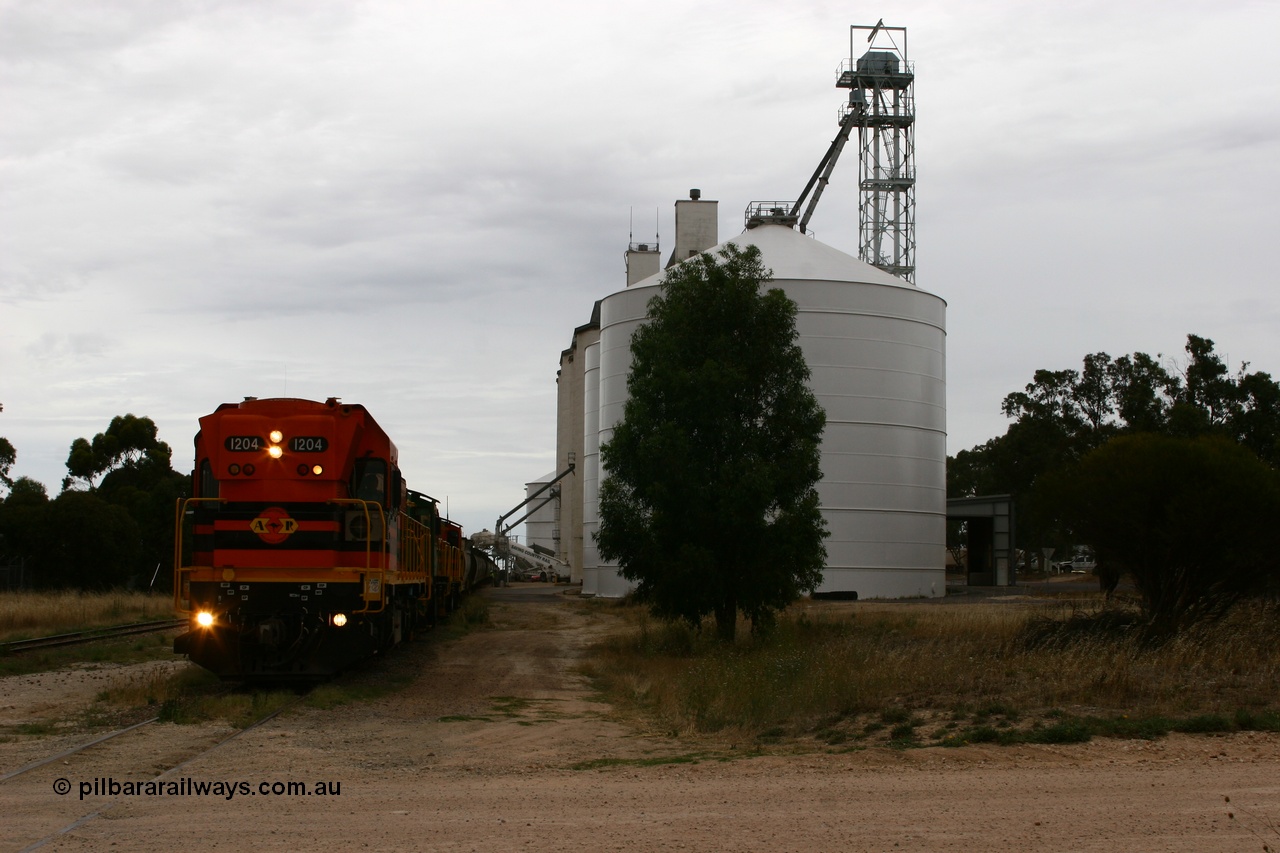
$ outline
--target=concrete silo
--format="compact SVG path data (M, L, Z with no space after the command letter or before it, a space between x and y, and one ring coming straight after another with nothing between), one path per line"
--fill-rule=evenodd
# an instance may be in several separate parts
M561 511L556 548L558 559L570 568L570 580L576 583L582 582L583 551L586 544L583 537L583 486L582 461L584 457L584 436L585 350L599 339L599 303L595 303L590 321L575 329L571 345L561 353L557 381L557 471L564 471L574 464L575 472L561 481Z
M584 352L585 364L583 375L583 460L581 481L582 504L582 567L582 594L587 595L600 595L599 578L600 556L593 536L599 526L598 501L599 469L599 342L587 346Z

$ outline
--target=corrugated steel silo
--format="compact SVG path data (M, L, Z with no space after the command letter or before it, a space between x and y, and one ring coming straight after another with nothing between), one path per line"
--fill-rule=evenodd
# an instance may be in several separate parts
M774 283L797 303L799 341L811 371L811 387L828 416L822 447L822 479L818 488L830 535L826 542L828 558L820 593L885 598L945 595L945 302L939 297L782 225L761 225L727 242L759 246L765 267L773 270ZM647 302L660 288L661 274L601 300L599 441L604 444L624 412L632 333L645 319ZM600 571L599 595L625 594L628 585L606 568Z

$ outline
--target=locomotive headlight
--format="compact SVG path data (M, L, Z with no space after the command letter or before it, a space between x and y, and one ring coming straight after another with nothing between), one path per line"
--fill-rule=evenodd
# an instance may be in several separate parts
M277 444L273 444L268 447L268 455L274 459L279 459L283 454L282 448ZM277 432L272 434L278 434Z
M269 433L269 439L272 444L278 444L282 442L283 438L283 433L278 430L274 430Z
M347 616L342 613L335 613L332 618L332 622L335 627L344 627L347 623Z
M212 613L205 611L201 611L196 616L196 623L201 627L206 628L211 627L214 621L214 617Z

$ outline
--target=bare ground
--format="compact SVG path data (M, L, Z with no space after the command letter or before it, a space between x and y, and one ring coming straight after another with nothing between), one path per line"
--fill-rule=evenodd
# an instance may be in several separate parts
M637 730L614 720L573 668L584 648L606 625L600 616L543 588L493 591L493 625L450 643L427 641L397 651L371 674L407 676L410 686L380 699L330 710L295 710L160 779L178 785L245 782L249 793L80 795L80 784L98 779L140 783L226 734L226 727L157 725L0 784L0 848L19 850L48 837L42 850L270 850L327 849L383 851L769 850L930 851L1257 851L1280 847L1280 736L1259 734L1207 737L1173 736L1154 742L1105 740L1070 746L979 746L694 760L708 745ZM0 722L73 711L90 699L100 672L0 680ZM0 743L0 776L83 736L69 733ZM270 795L270 784L289 782L340 784L337 795ZM60 797L52 788L59 777L71 782L71 793Z

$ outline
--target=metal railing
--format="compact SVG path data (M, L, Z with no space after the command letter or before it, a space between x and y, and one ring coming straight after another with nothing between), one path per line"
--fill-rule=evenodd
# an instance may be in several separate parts
M385 513L380 503L355 499L332 499L326 503L334 505L355 505L363 512L365 524L365 560L362 572L362 596L367 603L364 609L356 611L361 613L380 612L385 606L385 584L386 566L374 568L372 559L374 538L385 543L387 539L387 523ZM200 503L228 503L224 498L184 498L176 502L174 548L174 610L181 614L190 614L191 610L188 584L191 573L202 569L213 570L212 566L183 566L184 520L190 505ZM375 537L374 532L375 515L381 536ZM375 601L378 609L372 609Z
M744 220L747 228L752 228L764 224L779 224L792 227L798 222L797 202L793 201L753 201L748 204L744 216Z
M379 550L380 554L388 554L387 543L387 521L385 511L379 502L351 498L336 498L328 500L328 504L341 506L354 505L363 511L365 523L365 564L361 580L362 594L367 606L352 612L364 614L379 613L386 607L386 586L385 581L387 570L385 565L375 569L372 564L373 542L373 515L370 511L370 507L375 507L381 533ZM372 605L375 599L378 605L375 610Z
M914 77L914 62L904 60L897 56L886 60L893 65L887 65L878 56L865 62L866 56L855 59L843 58L836 69L835 75L838 87L847 87L856 78L873 78L898 80Z
M190 614L189 594L184 598L182 593L184 580L189 573L200 567L183 566L182 554L183 536L183 523L188 506L194 503L222 503L223 499L206 497L198 498L191 498L177 499L176 506L174 548L174 587L173 591L175 611L181 614Z

